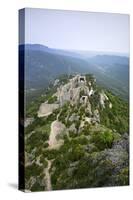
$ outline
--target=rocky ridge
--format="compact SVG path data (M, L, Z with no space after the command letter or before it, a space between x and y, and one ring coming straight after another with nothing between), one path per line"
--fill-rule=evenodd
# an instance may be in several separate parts
M123 117L123 113L127 112L127 105L114 96L109 92L97 86L95 77L91 75L77 75L70 78L63 84L60 79L56 79L54 84L53 84L56 89L51 96L42 103L39 108L36 119L27 128L27 134L29 137L26 136L26 157L29 169L32 168L36 168L38 172L38 175L28 175L26 177L27 184L26 189L33 191L38 188L39 190L63 189L89 187L95 187L119 185L128 185L128 129L126 123L128 124L128 119ZM29 144L33 141L33 145ZM41 175L40 178L39 171Z

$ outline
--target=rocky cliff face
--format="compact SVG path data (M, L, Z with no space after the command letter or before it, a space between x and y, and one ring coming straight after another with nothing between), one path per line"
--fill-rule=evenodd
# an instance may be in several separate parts
M100 118L99 109L105 109L106 105L107 106L111 109L112 107L112 103L102 89L101 90L96 87L96 79L92 76L88 77L79 75L76 75L68 81L68 83L63 85L59 83L59 79L58 82L59 86L57 88L57 92L53 94L53 98L56 97L55 102L51 103L46 102L42 103L39 109L38 113L38 117L44 117L49 115L55 110L58 108L62 109L62 108L65 104L69 104L69 106L74 107L78 107L77 109L81 108L85 110L84 116L84 120L82 122L82 127L84 122L88 122L89 124L94 123L100 123ZM92 108L91 103L91 101L95 101L95 108ZM75 118L79 117L75 112L75 117L73 112L73 120L74 122ZM57 80L55 80L55 84L54 85L56 84ZM69 117L72 118L72 116Z

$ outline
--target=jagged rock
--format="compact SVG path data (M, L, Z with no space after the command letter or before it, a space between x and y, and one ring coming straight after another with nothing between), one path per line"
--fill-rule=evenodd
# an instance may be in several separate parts
M120 138L119 140L114 142L112 148L115 149L119 149L121 152L122 149L128 152L129 150L129 137L127 133L124 133L121 140Z
M112 106L112 103L109 103L109 107L111 110Z
M91 143L89 144L85 147L85 150L89 153L93 152L93 151L97 150L94 144Z
M80 103L85 104L83 105L87 105L88 97L89 96L82 96L80 99Z
M85 110L87 115L88 113L91 117L92 113L91 109L91 105L88 99L86 110Z
M92 87L91 90L89 92L89 96L93 95L94 93L94 91Z
M79 116L74 113L69 117L69 121L71 122L80 120L79 119Z
M29 190L30 189L31 189L33 185L34 185L36 181L36 177L32 177L34 176L30 177L29 181L27 182L26 183L25 188Z
M108 101L109 100L107 96L104 92L103 90L100 94L100 103L103 109L104 107L105 109L105 101Z
M60 86L57 90L58 101L59 100L61 106L65 104L64 103L68 102L68 101L73 103L77 103L78 99L79 101L80 88L86 85L86 78L87 77L78 75L73 78L69 80L71 81L63 86Z
M119 168L124 166L123 165L125 162L125 160L128 160L128 156L127 152L123 149L122 148L120 149L121 148L115 149L117 148L113 149L114 148L110 149L104 151L106 155L106 158L110 160L113 164L119 166Z
M93 120L96 122L100 123L100 115L98 109L94 110L94 115Z
M111 149L108 149L104 150L104 153L106 157L106 161L107 160L111 161L114 166L115 166L113 172L111 173L116 174L118 174L123 168L128 167L129 163L129 156L128 151L129 146L128 142L129 138L128 139L128 134L125 133L121 138L122 139L118 139L120 140L116 142L115 141Z
M87 123L91 124L92 118L86 117L85 118L85 122L89 122Z
M72 96L70 101L72 104L76 104L79 100L80 96L80 87L76 87L78 88L73 88L73 96Z
M60 82L59 79L56 79L54 83L54 86L57 86L59 83Z
M74 123L69 127L69 131L75 133L77 132L77 130Z
M34 118L26 118L24 123L24 127L26 127L31 124L34 120Z

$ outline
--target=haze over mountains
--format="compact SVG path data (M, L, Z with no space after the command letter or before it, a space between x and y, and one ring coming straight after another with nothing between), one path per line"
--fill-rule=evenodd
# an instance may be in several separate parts
M117 95L127 100L129 95L128 93L129 85L128 87L129 77L129 56L123 56L119 54L115 55L106 53L98 52L70 51L66 50L54 49L42 45L36 44L28 44L24 45L20 45L19 47L20 59L23 54L25 48L25 71L26 89L30 97L31 92L34 96L37 91L43 89L49 85L49 83L54 81L54 79L63 74L69 74L67 75L78 73L83 74L87 73L91 73L95 75L98 83L103 87L109 89Z

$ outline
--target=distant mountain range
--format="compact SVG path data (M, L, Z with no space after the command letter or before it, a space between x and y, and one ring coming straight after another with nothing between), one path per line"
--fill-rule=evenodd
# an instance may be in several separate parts
M24 45L20 45L19 48L20 61L25 49L25 77L27 94L32 96L33 94L35 95L37 91L46 88L50 82L53 82L55 78L63 74L69 74L67 75L78 73L83 74L87 73L91 73L95 75L98 83L104 87L109 89L116 94L127 100L129 95L128 91L130 86L128 85L129 79L129 57L127 56L114 55L104 54L102 56L101 51L98 55L98 52L94 53L89 52L77 51L70 51L57 49L53 49L39 44L28 44ZM20 66L24 64L20 62Z

